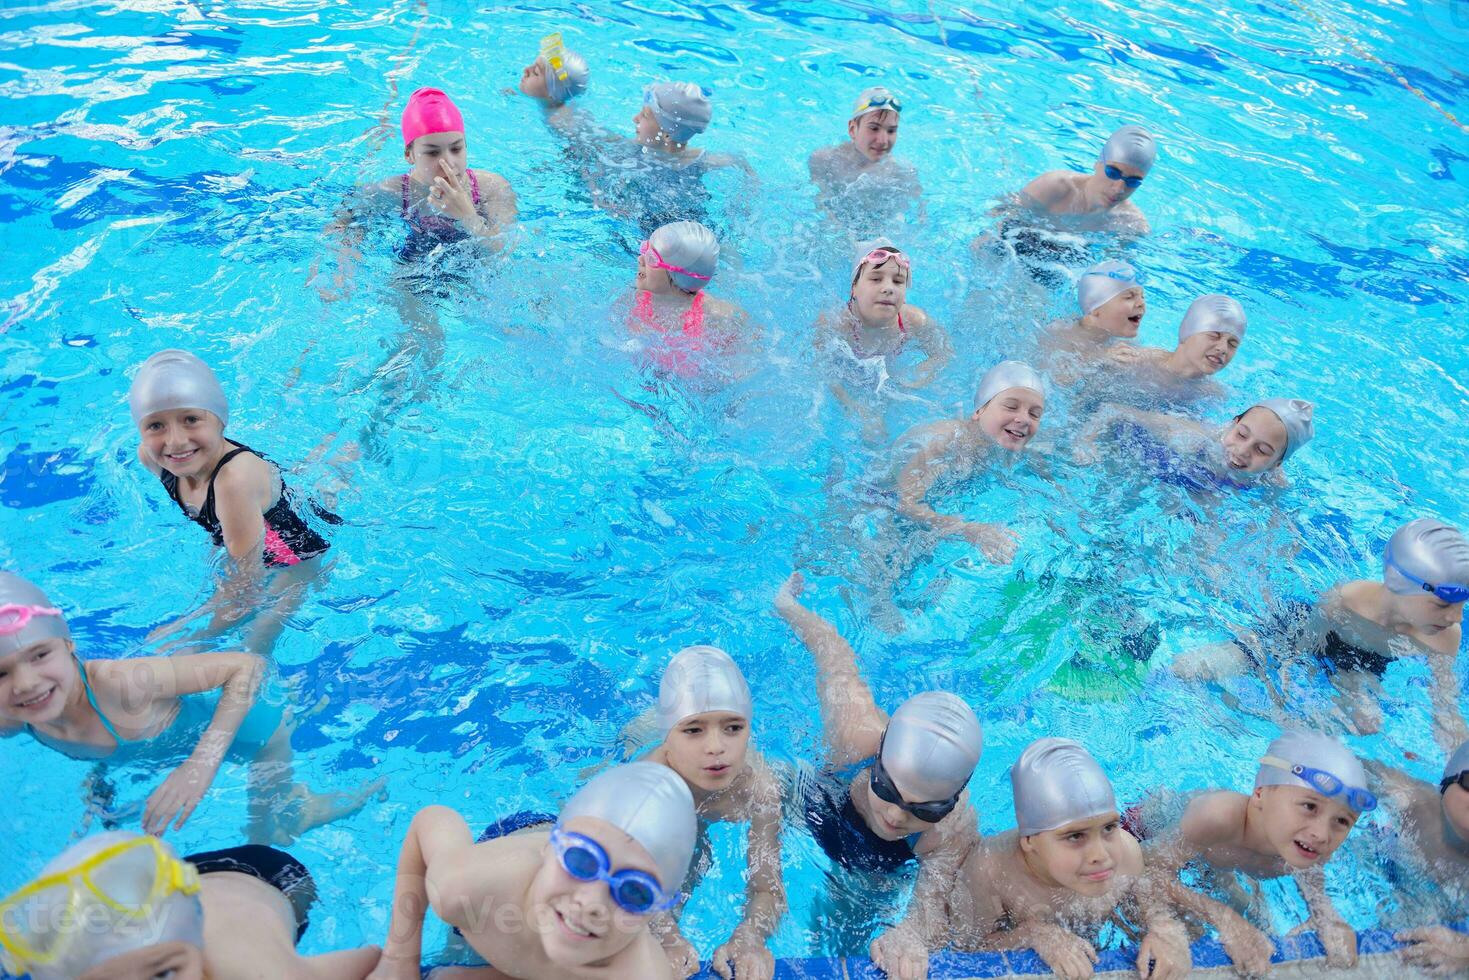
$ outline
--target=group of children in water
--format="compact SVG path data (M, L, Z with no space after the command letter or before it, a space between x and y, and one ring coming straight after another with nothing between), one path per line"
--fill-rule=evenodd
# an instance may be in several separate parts
M390 925L383 945L310 957L296 953L315 887L306 868L274 845L362 806L379 785L351 794L316 794L290 778L291 711L263 693L269 635L253 651L93 660L79 653L62 610L22 575L0 572L0 735L25 734L75 759L177 761L141 813L142 834L110 830L70 847L0 904L0 959L37 980L275 977L418 979L424 919L430 908L491 966L443 967L436 978L686 978L708 954L719 976L769 980L775 967L767 942L787 909L781 862L782 826L798 822L857 887L843 901L875 963L892 977L924 978L934 949L1035 950L1059 977L1090 977L1100 928L1115 923L1136 939L1139 976L1170 980L1190 971L1190 924L1212 926L1240 974L1266 974L1275 948L1240 899L1235 877L1296 881L1331 966L1354 963L1357 937L1327 895L1323 869L1365 813L1391 806L1405 862L1462 908L1469 863L1469 747L1453 669L1469 587L1469 541L1450 525L1426 516L1398 528L1384 549L1382 581L1346 581L1281 625L1291 656L1315 659L1342 695L1358 732L1375 731L1373 686L1396 657L1427 657L1446 762L1437 787L1356 755L1336 736L1292 729L1260 747L1254 783L1182 795L1160 791L1132 808L1119 805L1104 766L1079 742L1049 737L1033 741L1011 765L1015 829L982 838L969 784L984 748L980 717L957 693L926 690L889 709L877 703L847 640L803 602L804 578L793 572L772 604L815 663L825 754L813 771L771 765L752 747L756 707L736 659L714 646L690 646L672 657L661 676L653 740L635 761L603 769L554 811L502 815L479 834L454 810L434 805L416 814L401 847ZM234 561L235 576L290 607L330 547L321 527L335 518L294 498L270 459L225 435L231 406L210 366L185 351L163 350L137 368L128 396L141 464ZM1110 259L1079 271L1077 317L1045 332L1041 365L1059 380L1110 367L1199 382L1228 366L1245 335L1245 310L1229 296L1203 295L1187 309L1174 351L1132 346L1147 306L1140 277L1128 263ZM1012 560L1017 539L1009 528L935 510L931 489L1026 451L1044 420L1048 385L1036 367L1012 359L981 377L972 413L911 431L894 489L901 518L968 541L998 564ZM1269 397L1218 425L1108 402L1074 436L1075 459L1090 463L1120 427L1162 477L1200 494L1281 481L1281 466L1313 437L1310 402ZM443 91L420 88L402 113L406 173L370 189L399 207L419 255L446 242L495 239L515 217L515 197L503 178L467 167L463 118ZM701 354L738 339L739 311L705 294L719 261L719 241L703 223L680 219L655 226L641 244L630 326L666 340L656 365L675 374L693 371ZM906 298L914 260L884 239L858 249L846 308L818 324L816 346L893 379L895 358L911 343L925 355L916 372L894 383L926 385L954 355L944 332ZM1154 138L1139 126L1123 126L1104 144L1091 173L1048 172L1017 198L1035 217L1090 231L1147 232L1147 222L1130 198L1154 165ZM678 929L680 908L706 866L695 860L709 824L748 824L745 911L731 935L711 951L696 950ZM828 202L866 181L913 178L892 156L903 106L890 91L863 91L848 121L849 142L813 154L810 173ZM160 836L188 819L229 754L251 761L249 844L181 858ZM712 118L708 94L687 82L650 85L635 121L637 145L670 170L717 164L688 145ZM553 36L521 77L521 92L546 103L551 125L570 132L566 102L586 89L590 68ZM1437 926L1404 934L1404 960L1442 973L1469 970L1469 937ZM1243 639L1174 663L1180 677L1217 677L1267 656ZM832 377L835 398L861 412L861 372ZM907 911L872 935L916 865Z

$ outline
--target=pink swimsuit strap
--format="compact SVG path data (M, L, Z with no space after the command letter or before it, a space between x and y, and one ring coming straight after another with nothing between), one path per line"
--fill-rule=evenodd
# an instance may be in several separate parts
M683 314L681 322L681 332L686 336L697 339L702 337L704 316L703 307L703 291L695 292L690 308ZM658 327L653 312L651 293L643 289L638 295L633 311L640 321L651 327Z
M400 187L402 216L406 219L411 217L414 210L410 201L411 178L409 174L402 174ZM471 169L467 169L466 173L469 179L472 202L477 206L482 202L476 173Z

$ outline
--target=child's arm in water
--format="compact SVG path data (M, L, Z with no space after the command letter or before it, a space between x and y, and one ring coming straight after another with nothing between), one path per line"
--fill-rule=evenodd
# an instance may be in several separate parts
M870 689L858 672L854 651L831 623L798 602L806 584L800 572L793 572L775 597L775 608L814 657L818 670L817 687L825 737L832 750L832 762L838 766L859 762L876 754L889 717L876 704Z
M767 944L787 906L782 876L780 835L781 827L781 808L779 785L762 762L756 773L747 842L747 879L744 915L728 941L717 948L712 955L712 970L723 978L769 980L774 976L775 960Z
M1310 912L1308 923L1316 932L1325 952L1328 965L1338 969L1354 967L1357 961L1357 934L1336 910L1325 890L1324 868L1317 866L1295 872L1293 876Z
M960 870L974 848L980 845L976 814L970 805L966 791L955 810L921 836L915 851L920 860L918 878L906 912L899 923L878 935L868 950L874 964L893 977L927 976L929 950L943 941L948 923L948 907L956 888Z
M912 333L915 341L926 354L926 359L917 366L911 379L900 383L912 390L928 386L954 356L954 351L947 334L926 312L916 307L910 307Z
M1459 704L1460 684L1455 668L1462 626L1455 626L1443 631L1439 636L1451 640L1445 645L1449 652L1437 650L1429 654L1427 659L1431 675L1431 695L1434 734L1439 746L1446 755L1451 755L1457 747L1469 739L1469 729Z
M1140 944L1137 961L1138 975L1153 980L1182 980L1192 970L1192 958L1188 933L1183 924L1174 914L1165 884L1146 868L1132 885L1132 893L1146 931Z
M1073 460L1082 465L1090 465L1098 459L1097 441L1120 421L1130 421L1152 434L1161 441L1172 443L1182 434L1198 435L1206 432L1205 427L1193 421L1162 413L1148 411L1114 403L1103 403L1077 435L1073 449Z
M945 537L961 537L982 551L987 559L997 564L1007 564L1013 559L1019 537L1002 525L969 521L959 516L939 514L925 501L928 492L939 478L955 470L967 473L974 465L971 457L982 450L965 439L962 423L945 421L920 427L899 438L899 445L917 443L920 447L901 469L897 481L899 499L898 511L907 518L929 527Z
M105 715L116 718L138 713L140 700L150 705L216 689L221 693L212 718L189 757L177 766L148 798L143 815L143 832L160 835L172 825L177 830L187 821L212 782L243 721L254 704L265 667L263 658L247 653L214 653L171 657L150 657L95 662L92 675L99 703L106 706Z

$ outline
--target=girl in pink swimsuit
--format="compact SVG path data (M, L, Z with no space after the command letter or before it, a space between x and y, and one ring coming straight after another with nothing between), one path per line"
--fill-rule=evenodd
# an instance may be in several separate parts
M695 373L691 358L705 348L705 299L703 290L715 272L719 253L718 241L710 230L698 222L683 221L660 226L641 246L636 277L637 294L632 313L633 328L661 334L663 339L656 345L650 345L649 356L660 369L682 375ZM670 312L680 312L677 320L670 320Z

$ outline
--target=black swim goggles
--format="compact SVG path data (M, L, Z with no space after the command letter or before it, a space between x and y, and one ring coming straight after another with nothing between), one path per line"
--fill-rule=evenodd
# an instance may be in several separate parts
M1469 769L1459 773L1455 776L1445 777L1440 782L1440 794L1445 793L1449 787L1456 784L1462 789L1469 791Z
M870 784L875 795L880 799L901 809L922 821L935 824L941 821L955 809L963 792L963 786L951 797L945 800L913 803L904 800L883 765L882 760L882 748L885 738L885 733L879 745L879 751L871 767Z

